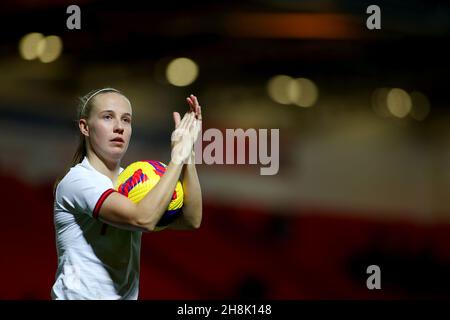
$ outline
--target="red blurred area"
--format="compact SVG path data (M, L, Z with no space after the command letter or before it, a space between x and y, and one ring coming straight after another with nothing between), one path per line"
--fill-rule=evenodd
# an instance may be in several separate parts
M219 299L242 298L293 299L387 299L449 296L445 273L450 265L450 253L445 248L450 239L450 227L446 225L427 226L401 222L377 222L336 212L267 212L262 208L251 208L219 205L205 201L203 226L197 231L167 231L143 235L141 270L140 299ZM3 226L1 237L1 273L0 299L50 299L50 292L56 268L56 256L52 212L52 185L31 186L3 172L1 179ZM366 286L366 267L371 264L379 264L382 271L382 290L368 290Z
M363 36L361 31L362 29L360 21L351 15L323 13L287 13L279 14L269 13L259 14L238 13L226 16L226 28L229 33L240 37L271 38L294 38L317 39L355 39Z

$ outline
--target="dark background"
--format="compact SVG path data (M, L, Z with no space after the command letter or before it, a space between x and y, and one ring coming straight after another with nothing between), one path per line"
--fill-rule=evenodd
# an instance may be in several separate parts
M143 235L140 299L218 299L241 298L297 299L369 299L446 298L450 296L448 269L450 265L450 154L448 62L450 55L450 7L445 1L295 1L291 0L217 1L81 1L81 30L66 29L67 9L74 1L18 1L0 3L0 160L1 193L0 299L49 299L56 269L56 256L52 210L52 188L54 180L66 170L77 143L76 108L77 98L93 89L110 85L123 91L132 102L134 117L133 137L124 165L140 159L169 160L172 112L186 109L185 97L192 92L198 96L204 112L204 128L280 128L280 169L276 176L261 176L258 165L197 165L205 202L202 227L196 232L170 231ZM278 74L307 78L316 83L319 94L316 103L310 108L279 104L271 99L266 88L270 78ZM403 118L381 113L373 100L378 88L400 88L409 93L419 91L428 99L429 113L420 122L409 114ZM58 59L50 63L23 60L18 52L20 38L31 32L60 36L64 50ZM181 88L169 84L163 75L168 62L177 57L188 57L197 63L200 73L193 84ZM381 30L366 29L366 8L373 3L381 6ZM366 268L373 263L381 268L381 290L366 289Z

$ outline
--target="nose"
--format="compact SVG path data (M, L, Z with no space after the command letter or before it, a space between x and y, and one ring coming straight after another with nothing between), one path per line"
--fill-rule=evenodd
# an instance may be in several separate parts
M113 131L114 133L118 133L123 134L124 130L124 128L122 123L119 119L118 121L115 121L115 123Z

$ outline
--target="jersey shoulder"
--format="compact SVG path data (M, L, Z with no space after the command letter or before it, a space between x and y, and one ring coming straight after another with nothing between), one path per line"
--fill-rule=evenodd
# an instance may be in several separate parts
M63 193L66 191L72 191L74 187L84 187L88 188L90 184L91 185L103 185L106 187L112 187L112 183L110 179L96 171L90 169L84 166L80 163L71 168L59 183L56 189L56 195Z

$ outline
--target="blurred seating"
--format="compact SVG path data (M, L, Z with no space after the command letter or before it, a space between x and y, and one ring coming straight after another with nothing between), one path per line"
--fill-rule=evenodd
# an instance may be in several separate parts
M168 231L144 235L142 247L141 282L140 299L228 299L235 298L262 299L386 299L432 297L450 297L450 290L445 272L450 266L450 254L446 248L450 240L450 225L419 225L406 221L381 222L368 220L350 213L311 210L307 212L271 212L255 206L247 208L233 204L218 205L205 199L203 225L198 231ZM48 299L56 268L56 256L52 215L52 185L31 186L4 172L0 174L2 183L1 187L4 231L1 235L1 264L0 271L3 281L0 291L0 299ZM366 287L367 265L379 263L382 273L382 290L369 291Z

